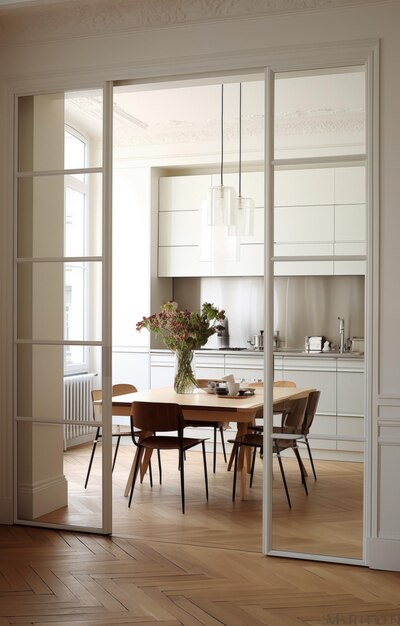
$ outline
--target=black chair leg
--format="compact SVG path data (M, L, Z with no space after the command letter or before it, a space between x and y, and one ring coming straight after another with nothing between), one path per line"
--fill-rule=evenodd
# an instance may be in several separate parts
M153 487L153 483L152 470L151 461L149 461L148 470L149 468L149 475L150 485L151 489Z
M112 467L112 471L113 473L114 469L118 452L119 447L120 443L121 436L119 435L118 434L117 439L116 446L113 459Z
M162 483L162 473L161 458L161 454L159 448L157 451L158 462L159 474L159 481L161 485Z
M317 480L316 472L315 469L313 459L311 452L311 451L307 437L305 437L305 441L306 443L310 461L314 477L315 480Z
M216 429L216 425L214 425L213 432L213 473L216 473Z
M237 471L238 459L240 447L240 443L235 443L235 448L234 467L233 488L232 497L232 501L235 502L236 491Z
M204 470L205 486L206 494L206 498L208 502L208 495L209 497L208 488L208 484L207 465L206 458L205 443L206 442L202 441L203 462Z
M185 501L184 480L184 451L180 450L179 457L180 476L181 486L181 492L182 510L183 515L185 512Z
M94 457L95 452L98 441L100 437L100 427L97 427L92 449L86 478L84 487L86 490L88 482Z
M225 446L224 436L223 432L223 428L222 425L219 429L221 438L221 442L223 453L225 463L227 463L227 458Z
M277 456L280 468L282 478L284 485L285 490L288 503L290 509L292 508L291 506L291 502L288 490L288 488L285 475L281 457L279 451L277 451Z
M139 448L136 457L134 471L132 479L132 483L129 498L128 506L130 509L134 489L137 478L139 471L142 456L143 452L143 448Z
M251 469L250 478L250 489L252 486L254 474L255 463L256 457L257 449L258 448L254 447L252 459Z
M307 496L308 494L308 490L306 482L306 478L304 473L304 469L303 465L298 448L294 446L293 449L295 455L300 469L301 477L303 486L306 493Z

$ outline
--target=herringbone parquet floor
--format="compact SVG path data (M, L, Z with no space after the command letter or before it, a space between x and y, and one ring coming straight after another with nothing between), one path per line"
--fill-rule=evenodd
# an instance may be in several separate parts
M400 574L342 565L264 557L260 552L261 526L261 483L259 474L246 502L230 503L231 476L225 472L221 462L217 474L210 477L210 502L205 504L203 484L195 456L188 458L187 468L192 461L193 471L187 471L187 513L182 517L175 462L163 461L164 478L162 487L156 484L151 491L147 482L138 488L132 508L128 510L123 491L130 455L127 449L122 452L115 471L114 520L115 534L113 538L20 526L0 527L0 626L11 624L45 626L84 626L121 624L209 626L286 626L350 624L400 624ZM318 482L310 481L310 496L306 499L297 487L298 476L289 474L290 488L298 518L289 517L278 475L273 483L277 507L276 541L286 539L292 547L299 519L312 521L313 509L309 504L318 499L326 506L304 536L308 543L319 526L328 530L328 520L324 518L330 500L318 492L335 469L334 464L327 478L322 461L317 467ZM67 454L66 466L71 489L69 511L58 511L59 521L84 519L88 511L95 511L99 466L95 467L87 495L81 489L89 450L84 448ZM332 530L338 524L336 540L345 526L358 537L359 527L344 510L350 507L351 490L359 497L359 482L347 464L338 464L336 478L348 483L343 505L330 508ZM359 508L356 497L353 508Z

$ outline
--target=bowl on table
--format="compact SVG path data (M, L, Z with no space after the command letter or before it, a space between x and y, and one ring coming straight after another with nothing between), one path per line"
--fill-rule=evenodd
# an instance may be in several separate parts
M220 396L224 396L228 395L228 388L226 387L220 386L215 389L215 393Z

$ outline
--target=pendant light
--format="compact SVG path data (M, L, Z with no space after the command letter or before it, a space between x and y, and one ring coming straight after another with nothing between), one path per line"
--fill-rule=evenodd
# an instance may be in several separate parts
M242 196L242 85L240 82L239 87L239 151L238 174L238 195L235 202L230 221L228 231L229 235L240 236L253 236L254 232L254 202L252 198Z
M224 86L222 83L221 88L221 151L220 174L220 184L210 188L208 202L208 214L207 221L209 225L219 225L223 224L228 225L232 225L232 215L234 203L235 190L231 187L223 185L224 153Z

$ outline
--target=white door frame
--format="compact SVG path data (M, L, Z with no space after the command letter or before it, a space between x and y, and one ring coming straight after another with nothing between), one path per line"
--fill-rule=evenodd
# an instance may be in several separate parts
M379 269L379 154L378 150L379 92L379 41L374 39L315 45L284 46L280 49L232 52L217 56L212 54L180 59L159 59L144 65L139 62L125 63L122 69L101 69L98 65L89 69L65 71L62 75L47 75L45 71L29 77L15 77L3 82L1 86L1 100L11 119L15 95L83 88L97 87L100 83L110 80L145 82L154 82L195 78L201 75L221 75L264 71L266 67L276 72L366 64L368 75L368 125L371 130L368 139L368 204L370 208L368 218L368 232L373 234L369 237L368 252L367 318L366 371L366 413L370 417L378 396L377 372L372 369L373 356L378 355ZM373 467L371 451L377 449L377 436L371 425L372 420L366 420L369 424L367 433L365 511L364 537L369 537L377 528L377 468L375 460ZM13 200L13 187L9 156L14 150L12 130L9 124L0 154L0 159L6 178L6 184L2 192L3 205L11 208ZM266 306L266 321L265 328L269 328L265 357L265 373L272 385L272 335L271 314ZM12 458L10 451L12 440L12 430L8 422L4 444L3 458L7 460L7 484L12 485ZM12 389L4 384L0 398L0 411L8 421L13 400ZM264 479L264 499L263 548L266 553L270 544L266 532L266 523L270 518L270 505L268 501L268 480ZM12 242L12 220L6 218L4 222L7 228L7 240ZM10 269L9 263L4 271L8 293L12 291L6 271ZM12 337L12 315L7 314L7 327ZM7 361L12 362L12 347L7 343ZM271 214L271 194L267 189L266 196ZM111 346L106 346L105 352L107 361L111 355ZM305 555L304 558L315 558L326 561L335 559ZM271 287L271 279L269 270L266 295ZM7 247L7 259L12 259L12 252ZM363 562L368 563L368 555L366 550ZM10 309L12 308L12 298L8 298ZM266 181L270 183L270 176L267 171ZM112 277L106 277L108 285ZM302 556L294 553L297 559ZM338 561L347 562L344 558Z

